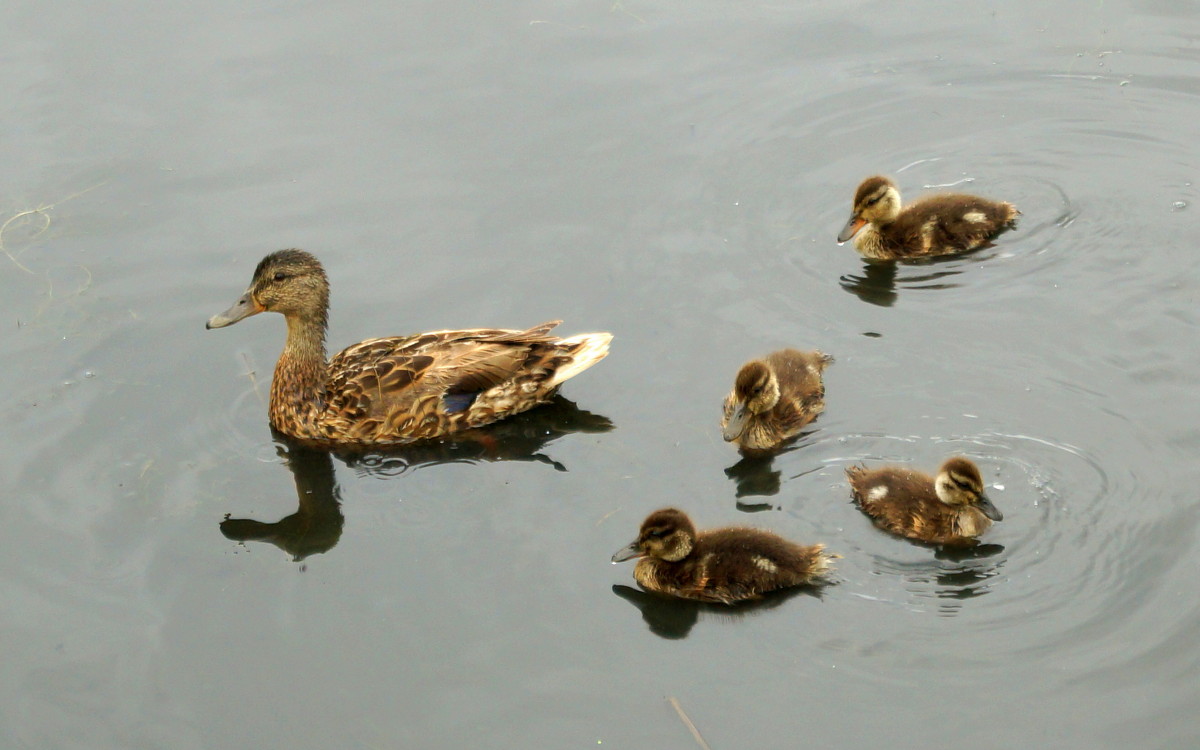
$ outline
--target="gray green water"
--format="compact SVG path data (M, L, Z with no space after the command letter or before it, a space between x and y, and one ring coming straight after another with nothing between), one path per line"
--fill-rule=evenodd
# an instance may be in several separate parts
M2 219L0 351L4 452L0 457L0 744L7 748L697 748L667 698L675 698L712 747L1194 747L1200 735L1200 589L1195 585L1200 474L1196 122L1200 117L1200 6L1181 0L1103 3L460 3L434 3L9 4L0 14ZM612 356L563 388L566 400L505 427L496 447L345 460L290 451L271 437L263 403L284 322L268 315L211 333L202 324L240 294L263 253L295 245L319 254L333 278L332 347L374 336L468 326L522 327L563 317L562 332L613 331ZM754 523L842 553L837 584L734 612L648 598L632 587L631 568L607 562L650 509L684 506L700 524ZM1025 211L1020 228L983 253L881 273L835 242L859 179L891 172L908 195L941 185L1014 201ZM841 470L849 461L906 461L931 469L952 451L975 458L1004 517L975 556L950 557L882 535L851 505ZM782 346L817 347L838 357L827 373L827 411L795 447L768 464L742 463L718 433L720 402L742 360Z

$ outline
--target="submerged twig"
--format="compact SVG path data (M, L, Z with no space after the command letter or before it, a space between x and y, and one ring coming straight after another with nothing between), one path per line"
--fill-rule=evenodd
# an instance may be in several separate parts
M620 510L622 509L618 506L603 516L597 521L595 525L598 526L603 523L609 518Z
M667 699L676 711L682 721L689 730L702 749L707 750L711 750L711 748L703 738L694 724L683 710L679 702L675 697L672 696Z
M29 239L33 240L40 236L48 230L51 224L51 220L48 211L63 203L83 195L107 183L107 179L90 187L84 189L53 203L42 205L36 208L21 211L10 217L0 225L0 250L15 266L31 275L36 274L18 260L18 256L13 254L6 246L4 240L4 234L15 221L35 215L41 217L43 224Z
M250 379L256 395L261 403L264 403L259 389L255 371L249 357L244 352L242 356L245 362L247 369L246 376Z

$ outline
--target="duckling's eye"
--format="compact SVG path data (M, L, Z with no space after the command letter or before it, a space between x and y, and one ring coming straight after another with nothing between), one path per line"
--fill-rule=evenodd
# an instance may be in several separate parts
M974 491L972 487L968 483L952 478L952 480L957 487L962 490L967 491Z
M649 537L654 538L660 538L665 537L666 531L662 529L656 529L647 532Z
M875 205L883 196L877 196L867 201L865 205L869 207Z
M277 282L281 282L287 278L287 273L279 271L274 274L273 280Z

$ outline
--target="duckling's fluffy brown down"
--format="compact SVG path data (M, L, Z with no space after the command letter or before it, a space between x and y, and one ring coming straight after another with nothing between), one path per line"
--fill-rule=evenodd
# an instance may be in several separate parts
M647 590L701 601L728 604L757 598L773 590L813 583L831 570L831 561L835 556L824 551L824 545L801 546L763 529L743 527L729 527L697 532L687 515L674 507L654 512L643 522L638 539L612 556L614 562L640 557L633 573L637 582Z
M1013 204L965 194L942 193L924 196L901 208L899 191L891 179L874 175L861 183L855 195L851 217L838 237L839 243L854 238L856 248L865 257L877 260L890 260L935 256L966 251L989 245L998 234L1015 226L1020 213Z
M971 544L992 525L993 520L1001 520L1003 516L984 494L978 469L967 459L953 458L944 463L937 479L927 474L904 467L888 466L870 470L861 466L849 466L846 471L854 499L861 509L881 528L896 535L931 544L956 545ZM953 487L956 482L962 485L954 490L959 495L956 504L949 504L939 497L936 483L939 479Z
M724 440L736 443L743 452L762 452L775 450L794 437L823 411L825 390L822 377L823 371L834 359L819 351L802 351L794 349L784 349L772 353L761 359L748 362L740 368L733 387L723 403L722 427Z

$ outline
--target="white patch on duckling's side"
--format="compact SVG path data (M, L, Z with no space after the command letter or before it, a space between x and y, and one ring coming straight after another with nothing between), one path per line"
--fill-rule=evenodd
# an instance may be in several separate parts
M939 221L935 218L931 218L923 224L921 228L922 248L922 252L929 252L933 246L933 237Z
M873 502L879 501L885 498L888 493L888 487L885 485L877 485L868 492L868 499Z
M756 556L752 556L752 560L757 567L768 573L775 573L778 569L777 565L769 559L762 556Z
M987 221L987 217L982 212L976 211L970 211L962 215L963 220L973 223L984 223Z

